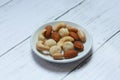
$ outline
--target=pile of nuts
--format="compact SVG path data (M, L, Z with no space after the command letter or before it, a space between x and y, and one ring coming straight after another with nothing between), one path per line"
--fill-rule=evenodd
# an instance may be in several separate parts
M60 23L53 27L51 25L47 25L43 30L41 30L38 36L38 42L36 43L36 47L38 51L42 53L53 57L53 59L57 60L68 59L76 57L78 54L78 52L80 52L84 50L84 44L86 40L86 38L85 34L82 30L78 30L77 28L70 26L63 22Z

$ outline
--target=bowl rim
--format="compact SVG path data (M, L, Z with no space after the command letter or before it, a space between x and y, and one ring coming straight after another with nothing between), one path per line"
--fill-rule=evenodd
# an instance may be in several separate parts
M85 28L80 25L76 23L69 21L51 21L46 23L45 23L41 25L35 30L31 36L30 43L31 48L34 53L38 56L44 60L55 63L68 63L73 62L79 60L83 58L87 55L89 54L89 52L92 48L93 41L92 37L86 29L83 29ZM90 38L90 46L88 50L87 48L86 54L82 55L82 57L73 58L69 59L57 60L52 59L54 60L52 60L48 58L46 58L46 56L36 50L36 46L35 48L33 43L34 43L33 39L34 41L34 36L35 36L37 31L41 28L43 27L41 26L47 25L53 23L59 23L62 22L74 24L80 26L79 30L80 29L81 29L85 31Z

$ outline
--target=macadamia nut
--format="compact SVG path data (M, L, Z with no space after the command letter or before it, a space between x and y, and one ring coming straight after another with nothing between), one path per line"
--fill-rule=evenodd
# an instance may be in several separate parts
M64 42L63 45L63 50L66 51L70 49L74 49L74 46L72 42Z
M61 37L68 36L69 34L69 32L67 28L61 28L59 31L59 33Z
M50 55L52 55L56 53L61 53L62 50L60 46L52 46L49 51L50 51Z
M51 47L52 46L56 45L56 41L52 39L47 39L49 40L46 40L44 44L47 46Z

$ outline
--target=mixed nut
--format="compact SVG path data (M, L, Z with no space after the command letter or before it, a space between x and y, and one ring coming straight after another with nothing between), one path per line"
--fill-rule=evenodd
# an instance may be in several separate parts
M77 28L70 26L63 22L60 23L53 27L54 26L48 25L42 30L40 32L38 36L38 42L36 44L36 49L44 54L45 54L49 55L53 57L53 59L57 60L68 59L76 57L78 54L78 52L80 52L84 50L84 43L86 42L86 38L85 34L82 30L78 30ZM49 53L44 53L44 51L46 51Z

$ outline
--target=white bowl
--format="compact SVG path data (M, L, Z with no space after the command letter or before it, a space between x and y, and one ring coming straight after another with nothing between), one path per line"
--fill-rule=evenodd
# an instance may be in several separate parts
M64 21L53 21L55 22L50 22L43 25L38 28L34 33L31 38L31 47L35 54L36 54L41 58L48 61L58 63L67 63L71 62L76 61L83 58L87 55L88 55L90 50L92 46L92 38L89 34L84 28L77 24L72 22ZM62 22L64 22L68 25L70 25L82 30L83 30L86 35L86 42L84 44L84 51L83 51L77 54L79 55L75 57L70 59L56 60L55 60L50 56L43 55L43 54L39 52L36 48L36 43L38 40L38 35L40 31L41 30L45 28L47 26L45 25L50 25L54 26L59 23Z

